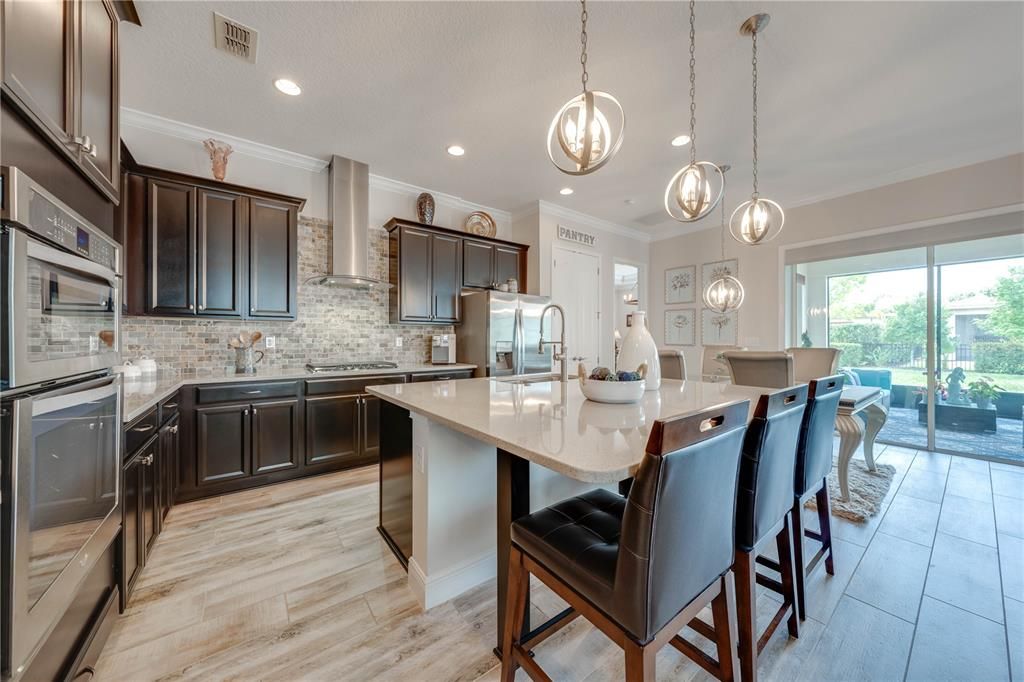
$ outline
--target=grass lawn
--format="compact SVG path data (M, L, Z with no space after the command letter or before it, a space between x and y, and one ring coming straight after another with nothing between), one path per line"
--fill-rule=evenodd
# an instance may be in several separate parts
M1010 392L1024 392L1024 375L1003 374L968 371L965 384L979 377L987 377L1003 389ZM892 369L892 383L911 386L924 386L926 382L926 374L924 370L916 369Z

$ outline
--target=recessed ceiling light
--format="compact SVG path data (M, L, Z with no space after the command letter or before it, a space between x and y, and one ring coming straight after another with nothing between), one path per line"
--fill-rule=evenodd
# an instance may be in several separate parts
M574 193L573 189L569 187L565 187L560 190L560 194L568 196Z
M447 148L447 151L450 155L458 157L465 155L465 150L462 146L456 145L452 145Z
M283 78L275 80L274 85L281 92L290 96L297 96L301 93L301 89L298 84L291 80Z
M679 147L684 146L690 143L690 139L689 135L684 134L676 137L672 139L671 144L672 146Z

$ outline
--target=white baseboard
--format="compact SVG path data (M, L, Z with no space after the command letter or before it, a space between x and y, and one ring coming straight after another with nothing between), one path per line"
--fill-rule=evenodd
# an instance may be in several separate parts
M425 609L430 609L461 594L487 580L494 578L497 573L496 552L453 567L439 574L427 576L414 558L410 558L408 568L408 583L420 605Z

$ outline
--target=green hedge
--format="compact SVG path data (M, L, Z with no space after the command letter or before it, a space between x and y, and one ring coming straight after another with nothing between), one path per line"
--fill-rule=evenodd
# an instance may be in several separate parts
M870 323L852 323L831 325L829 329L829 339L831 347L838 347L842 344L855 343L859 344L868 343L877 343L881 341L882 325Z
M839 363L841 367L861 366L865 365L864 360L863 345L858 343L833 342L829 345L842 351L839 359Z
M973 344L975 371L1009 374L1024 374L1024 344L1007 342L980 342Z

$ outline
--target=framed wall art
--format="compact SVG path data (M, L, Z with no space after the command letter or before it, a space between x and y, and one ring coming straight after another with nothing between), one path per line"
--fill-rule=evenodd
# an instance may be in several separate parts
M738 277L738 262L736 258L720 261L702 264L701 279L701 291L703 292L711 281L723 275L729 275L734 277Z
M694 303L696 287L696 266L692 265L665 269L664 300L665 304L677 304Z
M701 312L701 333L702 345L737 345L738 334L737 330L738 322L738 316L736 311L721 313L704 308Z
M673 346L694 346L696 339L696 326L695 309L666 310L664 324L665 345Z

